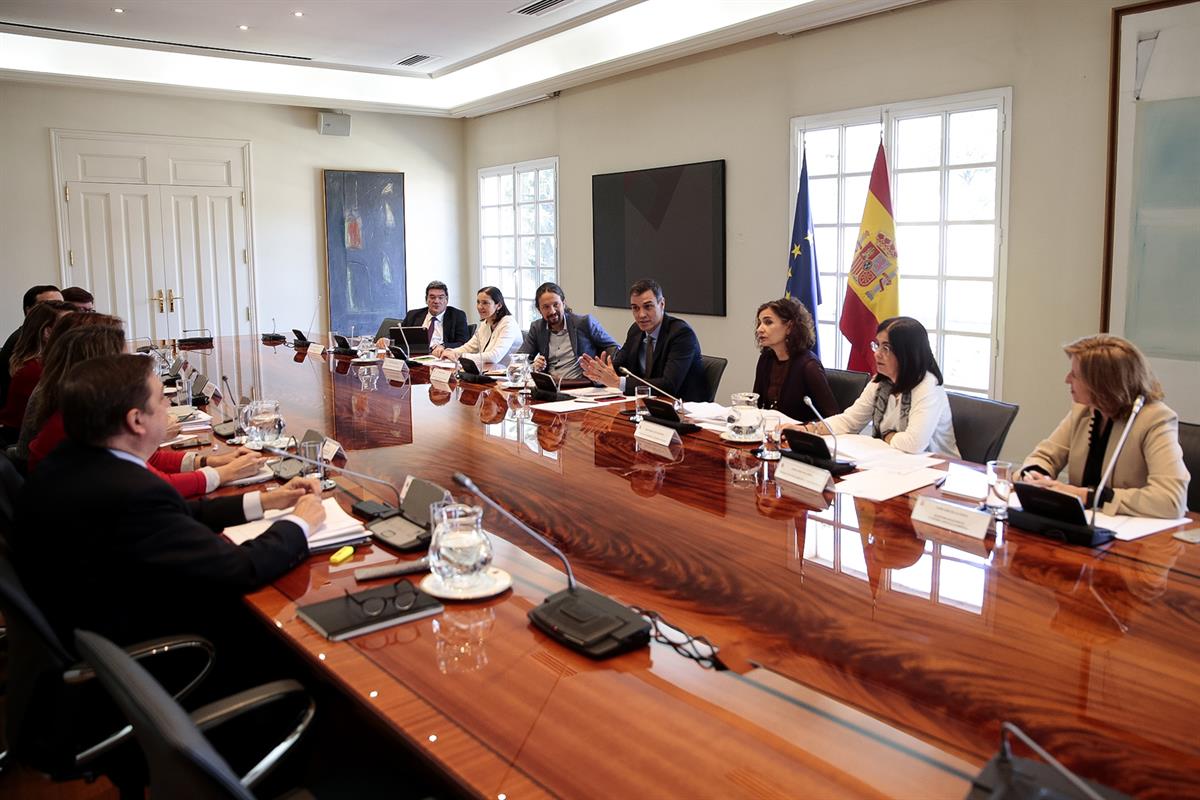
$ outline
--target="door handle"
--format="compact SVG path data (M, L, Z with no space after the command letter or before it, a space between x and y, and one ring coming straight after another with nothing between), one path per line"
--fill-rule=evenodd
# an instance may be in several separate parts
M165 309L164 304L164 298L163 293L160 288L156 293L152 300L157 301L159 308L159 313L164 313Z
M175 300L184 300L183 296L174 294L173 289L167 289L167 301L168 307L171 312L175 312Z

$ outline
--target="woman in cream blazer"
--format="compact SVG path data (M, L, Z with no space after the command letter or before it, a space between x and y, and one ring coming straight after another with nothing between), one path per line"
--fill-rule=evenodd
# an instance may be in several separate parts
M509 310L499 289L488 285L477 292L477 308L481 321L474 334L468 342L457 348L440 346L433 348L432 355L452 360L464 357L472 359L481 367L486 363L504 363L517 341L518 328L516 320Z
M1134 403L1140 394L1146 403L1134 420L1121 453L1100 498L1100 509L1103 513L1175 519L1186 514L1186 496L1190 475L1185 467L1178 437L1178 415L1162 402L1163 392L1140 351L1131 343L1119 337L1105 334L1081 338L1063 348L1072 361L1066 380L1074 404L1066 417L1023 463L1022 474L1025 480L1076 496L1090 509L1094 501L1094 492L1127 425ZM1056 479L1064 468L1067 472L1066 482Z

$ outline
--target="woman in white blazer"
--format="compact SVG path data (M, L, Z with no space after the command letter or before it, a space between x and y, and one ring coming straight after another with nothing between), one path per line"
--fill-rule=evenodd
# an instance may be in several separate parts
M456 360L461 357L469 358L481 366L487 363L503 363L518 340L517 322L505 303L503 295L497 287L485 286L478 291L476 306L481 321L471 339L459 347L435 347L432 352L435 357Z

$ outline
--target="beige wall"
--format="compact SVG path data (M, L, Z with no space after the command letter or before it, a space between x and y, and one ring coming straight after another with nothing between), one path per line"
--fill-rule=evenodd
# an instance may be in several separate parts
M755 355L749 334L756 304L782 293L789 228L789 121L790 117L1008 86L1013 94L1003 398L1022 405L1005 452L1019 458L1064 415L1068 403L1061 379L1067 368L1058 345L1098 327L1103 226L1110 2L1106 0L948 0L925 4L785 39L773 37L570 91L553 100L466 122L466 200L475 207L475 170L500 163L556 155L560 158L560 279L576 310L592 311L590 177L597 173L720 158L727 160L728 318L690 316L706 352L731 358L720 393L751 387ZM467 214L470 269L463 281L478 282L477 215ZM596 314L619 340L630 322L626 311L599 309Z
M462 187L463 122L454 120L354 112L350 138L318 135L314 109L4 82L0 86L0 259L0 283L5 296L0 305L0 328L5 334L20 322L20 294L33 283L60 283L49 129L63 128L247 140L251 141L256 290L260 325L269 330L273 316L282 330L308 327L320 294L323 308L314 327L324 331L327 321L321 169L401 170L405 175L408 301L420 305L426 281L441 277L458 294L460 277L466 276Z

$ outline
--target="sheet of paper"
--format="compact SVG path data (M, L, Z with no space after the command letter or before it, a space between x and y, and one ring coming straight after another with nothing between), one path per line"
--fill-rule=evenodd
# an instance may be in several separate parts
M561 390L562 393L577 397L597 397L610 396L620 394L619 390L611 387L603 386L592 386Z
M537 404L531 407L538 411L543 411L553 413L568 413L593 409L601 406L624 403L633 401L634 397L622 396L621 398L610 400L602 400L598 401L578 399L566 401L559 401Z
M881 470L870 470L854 473L835 485L835 492L878 502L884 501L934 483L946 474L940 470L925 468L910 472L898 473Z
M948 467L945 483L939 488L943 494L976 502L982 502L988 493L987 477L984 473L962 465L952 463Z
M232 481L224 485L233 486L244 486L264 482L273 478L274 474L270 467L264 464L260 468L258 472L252 475Z
M709 421L720 422L723 430L730 408L714 402L693 402L684 402L683 409L694 422Z
M1102 528L1106 528L1115 532L1117 539L1121 541L1130 541L1140 538L1191 522L1190 518L1168 519L1148 518L1119 515L1109 515L1097 512L1095 519L1095 526Z
M360 538L366 535L365 529L359 521L344 511L335 498L329 497L322 502L327 516L324 523L314 531L310 532L309 541L309 549L327 546ZM284 510L268 510L262 519L227 528L222 532L229 540L238 545L251 540L265 532L275 519L291 512L291 508Z

